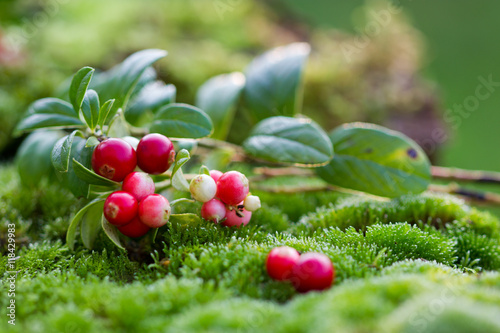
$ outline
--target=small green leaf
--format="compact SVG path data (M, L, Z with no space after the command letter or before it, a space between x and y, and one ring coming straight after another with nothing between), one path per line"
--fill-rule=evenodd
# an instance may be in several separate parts
M35 101L29 108L25 118L20 121L15 130L15 134L19 135L20 133L42 128L73 128L84 127L84 124L80 120L77 113L75 112L70 104L62 100L55 98L46 98Z
M171 178L172 186L178 190L181 191L189 192L189 184L186 180L184 176L181 168L190 158L190 153L185 149L181 149L176 155L176 157L172 172Z
M331 132L330 137L336 152L334 159L326 166L317 169L318 175L326 181L332 184L347 188L387 197L394 197L411 193L420 193L426 189L430 181L430 163L425 153L414 141L402 134L377 125L362 123L345 124Z
M169 221L170 223L180 225L195 225L200 223L201 222L201 218L196 214L188 213L184 213L182 214L171 214Z
M121 249L125 250L124 246L121 243L119 236L119 232L116 226L113 225L108 222L103 215L102 222L102 227L105 233L108 237L115 245Z
M96 205L103 205L105 200L104 198L96 198L90 202L79 211L76 214L71 221L67 232L66 239L67 244L71 250L74 250L74 242L76 237L76 233L79 225L86 213L90 209ZM100 207L102 211L102 206L100 206Z
M89 184L78 177L75 173L74 168L74 164L73 159L75 159L81 164L88 168L92 167L91 166L91 159L94 147L86 147L86 140L82 138L75 136L71 150L70 155L68 171L65 173L58 173L58 174L62 180L76 197L83 197L87 198L89 194Z
M202 165L200 169L199 174L204 174L210 176L210 171L206 166Z
M210 117L214 125L214 132L212 137L216 139L225 140L229 132L234 116L236 109L236 105L242 90L245 84L245 76L239 72L234 73L219 75L210 79L199 88L196 98L196 105L207 113Z
M101 221L103 217L103 213L104 201L102 201L98 204L94 205L88 209L86 213L83 217L81 223L81 232L80 232L83 243L88 249L92 249L95 241L101 228Z
M77 134L83 138L84 137L82 131L76 130L70 134L64 137L57 141L53 148L51 153L51 157L52 163L57 172L66 172L68 171L70 155L73 142L75 135Z
M80 163L75 159L73 159L73 169L75 173L80 179L89 184L97 185L102 186L115 186L116 188L120 187L120 184L109 179L103 177L97 174L90 170Z
M115 99L110 99L103 104L99 112L99 117L98 124L101 128L102 129L104 125L105 124L109 122L109 115L113 107L113 105L115 101Z
M94 72L95 70L90 67L84 67L75 74L73 78L70 86L69 93L70 100L74 110L78 113L81 107L84 97L86 93Z
M85 147L94 147L98 145L100 143L98 139L94 136L91 136L87 139Z
M245 103L248 107L254 120L259 121L269 117L281 115L292 116L299 112L301 107L301 79L304 66L310 52L310 46L305 43L294 43L289 45L276 48L269 51L253 60L245 71L246 81L244 92L244 97Z
M162 108L158 111L150 128L150 133L159 133L174 138L191 138L196 139L209 136L212 132L212 123L209 117L200 109L190 105L177 103L170 104Z
M82 112L87 124L91 130L94 130L98 123L100 107L99 101L99 97L96 91L89 89L86 93L83 100L81 107Z
M280 116L266 119L260 122L252 131L251 135L243 144L244 149L253 156L267 161L283 163L291 163L304 166L316 166L328 163L333 156L333 150L332 145L326 133L315 123L311 120L306 118L293 118Z

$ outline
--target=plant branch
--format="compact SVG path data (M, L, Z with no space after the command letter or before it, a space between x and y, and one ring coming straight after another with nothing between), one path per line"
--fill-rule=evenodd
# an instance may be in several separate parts
M473 170L468 170L456 168L448 168L444 167L432 166L431 171L433 178L440 179L454 180L464 182L494 183L500 184L500 173L496 172L481 171Z
M428 189L429 190L435 192L446 193L460 196L467 200L480 204L500 205L500 195L495 193L482 191L472 190L464 188L455 183L447 185L441 185L431 184Z

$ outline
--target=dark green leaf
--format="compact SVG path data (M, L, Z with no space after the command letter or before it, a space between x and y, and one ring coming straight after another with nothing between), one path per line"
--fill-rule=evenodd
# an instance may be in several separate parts
M251 135L243 144L244 149L250 154L257 158L273 162L286 163L290 163L307 166L316 166L328 163L333 156L333 150L332 145L326 133L315 123L311 120L306 118L295 118L279 116L266 119L260 122L252 131Z
M225 140L227 136L233 120L236 107L240 94L245 84L245 76L238 71L233 73L220 75L212 78L203 84L198 90L196 98L196 105L206 112L210 117L214 126L214 132L212 137L216 139Z
M29 108L25 118L20 121L16 128L16 134L37 129L49 127L54 128L72 128L83 127L84 125L80 120L77 113L75 112L70 104L62 100L54 98L46 98L35 101Z
M94 147L86 147L86 140L82 138L75 136L71 150L71 153L69 163L68 172L64 173L59 173L59 175L73 194L77 197L83 197L87 198L89 194L89 184L78 177L75 172L74 167L74 159L87 168L91 168L91 160L92 154Z
M109 122L109 115L113 107L113 105L115 101L114 99L110 99L103 104L99 112L99 118L98 123L101 128L102 129L104 125L105 124Z
M119 236L119 232L116 226L113 225L108 222L103 215L102 222L102 227L105 233L112 242L118 247L122 249L125 249L123 245L121 243Z
M69 97L74 110L78 113L80 109L85 95L93 74L94 73L94 69L90 67L84 67L78 71L73 78L70 86L69 93Z
M91 130L94 130L98 123L100 107L98 94L94 90L90 89L85 94L81 108L84 118L87 124Z
M209 117L200 109L190 105L177 103L170 104L160 109L155 116L154 121L150 127L150 132L159 133L174 138L191 138L195 139L209 136L212 132L212 123Z
M244 92L245 102L251 112L253 118L257 121L273 116L283 115L290 116L294 116L300 109L301 105L301 82L302 72L310 51L310 46L305 43L295 43L286 46L275 48L256 58L248 67L245 72L246 78L246 82Z
M51 157L52 163L56 171L61 172L66 172L68 171L70 155L73 142L75 135L77 134L83 138L83 134L79 130L75 130L70 134L58 140L54 146L51 153Z
M420 193L426 189L430 181L430 163L425 153L414 141L402 134L377 125L361 123L347 124L336 129L329 135L336 151L336 155L330 164L317 170L318 174L329 183L347 188L387 197L395 197L410 193Z
M74 242L76 237L76 233L82 219L91 208L97 205L99 205L102 211L102 206L105 200L104 198L97 198L88 203L88 204L79 211L77 213L73 218L70 224L67 232L66 239L67 244L72 251L74 248Z
M30 134L23 142L17 151L16 162L21 181L24 185L31 186L35 186L45 177L53 173L53 168L51 160L51 153L55 144L65 133L57 131L38 130Z
M97 174L90 170L80 163L75 159L73 159L73 169L75 173L80 179L89 184L97 185L102 186L115 186L117 189L120 185L120 184L109 179L103 177Z
M81 236L83 243L88 249L92 249L96 238L98 234L101 229L101 222L103 217L103 213L104 201L102 201L98 204L94 205L88 209L85 215L83 216L81 224Z
M167 85L160 81L155 81L145 86L131 102L125 113L125 117L128 122L133 125L139 127L143 126L149 123L153 120L155 114L158 110L160 108L175 101L176 91L175 86L171 84Z

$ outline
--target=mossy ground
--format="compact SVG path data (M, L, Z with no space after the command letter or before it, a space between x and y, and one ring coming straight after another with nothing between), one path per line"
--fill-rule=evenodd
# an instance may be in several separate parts
M427 193L388 201L381 201L331 192L285 195L259 193L265 206L253 216L251 226L239 229L228 229L204 221L194 225L171 223L160 230L151 257L138 250L126 253L117 249L102 236L95 251L87 250L80 244L74 253L64 244L65 231L72 215L82 203L73 199L70 194L54 185L47 185L38 190L22 189L12 166L1 166L0 170L1 272L3 286L0 307L5 310L9 300L6 289L6 225L15 222L17 243L16 326L11 328L3 314L0 328L23 332L179 332L202 331L305 332L500 332L500 223L494 216L467 206L455 198ZM269 250L278 245L290 245L301 251L316 251L326 253L335 264L337 279L332 289L321 293L297 294L289 284L272 281L265 272L264 261ZM140 262L129 259L142 258Z

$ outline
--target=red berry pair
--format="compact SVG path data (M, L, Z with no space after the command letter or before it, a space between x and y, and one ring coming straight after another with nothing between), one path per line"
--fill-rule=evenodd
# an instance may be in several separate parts
M334 267L330 259L325 254L311 252L300 255L298 251L290 247L285 246L274 248L268 255L266 261L266 268L270 277L276 280L283 281L290 281L298 292L302 293L314 290L324 290L330 288L335 278L335 272Z
M92 168L98 174L106 178L119 182L123 181L127 175L134 171L137 165L142 170L150 174L160 174L168 170L175 159L175 151L172 142L166 137L160 134L154 133L145 136L140 140L137 147L137 151L128 143L124 140L117 138L110 138L103 141L95 148L92 157Z

